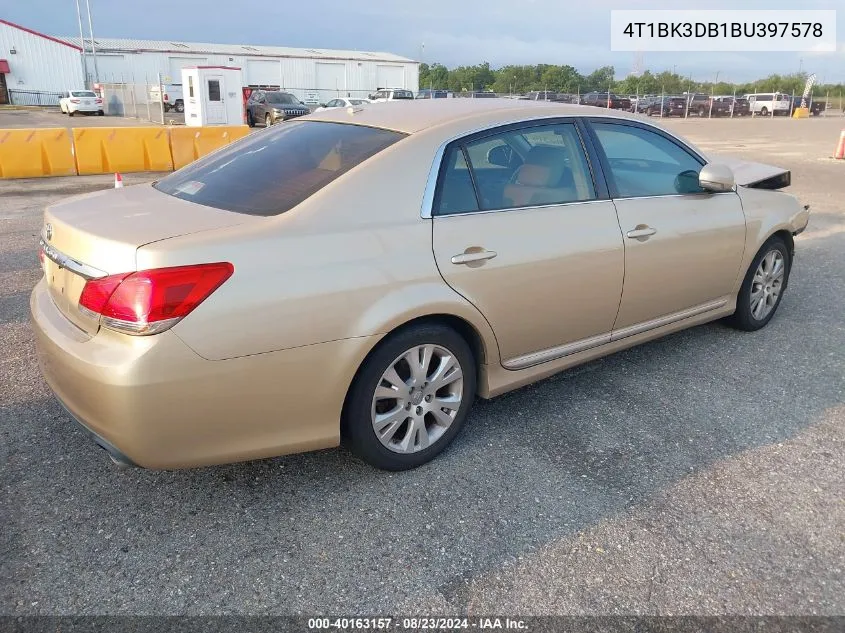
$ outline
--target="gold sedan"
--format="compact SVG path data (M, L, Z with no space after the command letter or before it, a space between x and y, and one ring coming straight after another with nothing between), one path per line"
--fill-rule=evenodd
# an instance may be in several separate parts
M688 327L724 317L743 330L761 329L774 315L783 296L793 259L793 239L808 223L808 210L779 189L789 185L790 172L757 164L715 162L681 139L635 115L553 103L453 99L328 110L254 134L156 182L69 199L46 209L40 254L45 274L31 296L31 313L43 375L66 409L119 464L159 468L193 467L331 447L343 442L371 465L395 471L430 461L456 437L476 396L490 398L578 364Z

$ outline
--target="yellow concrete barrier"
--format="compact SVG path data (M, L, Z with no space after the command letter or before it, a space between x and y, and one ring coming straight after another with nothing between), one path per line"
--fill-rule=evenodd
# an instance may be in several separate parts
M0 129L0 178L18 178L77 175L72 148L70 130L63 128L46 128L44 129Z
M245 126L238 126L178 127L171 128L170 139L173 163L174 168L178 169L215 150L249 134L249 127Z
M167 171L173 170L168 127L116 127L114 128L73 128L73 135L77 170L80 175L119 172Z
M805 108L799 107L794 110L793 114L793 118L797 119L804 118L809 118L810 114L809 112L809 108L803 107Z

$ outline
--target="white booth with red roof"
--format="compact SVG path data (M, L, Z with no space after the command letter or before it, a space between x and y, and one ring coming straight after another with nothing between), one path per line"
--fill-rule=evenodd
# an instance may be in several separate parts
M185 124L189 126L243 125L242 73L240 68L225 66L197 66L182 68L182 87L183 91Z

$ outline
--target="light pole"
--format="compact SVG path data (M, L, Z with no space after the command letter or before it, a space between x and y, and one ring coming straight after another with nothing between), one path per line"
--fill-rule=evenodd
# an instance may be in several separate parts
M85 54L85 44L79 0L76 0L76 6L78 21L80 36L80 42L82 62L84 77L83 83L86 88L88 84L88 77L87 60Z
M99 77L95 41L92 23L90 4L90 0L86 0L87 15L89 27L89 34L91 39L91 43L95 76L95 81L99 84Z

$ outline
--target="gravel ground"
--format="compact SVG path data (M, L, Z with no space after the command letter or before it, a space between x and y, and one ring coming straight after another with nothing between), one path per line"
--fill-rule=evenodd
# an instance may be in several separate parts
M669 123L710 151L728 152L794 169L792 192L814 205L810 228L797 241L797 259L787 294L772 324L756 334L739 333L716 323L696 328L587 365L475 407L463 434L440 459L413 472L392 474L374 471L340 449L236 465L181 472L119 471L62 412L38 373L27 317L29 291L39 278L35 250L42 206L71 193L111 185L109 177L0 182L0 514L0 614L456 614L845 614L845 362L845 256L845 163L829 160L840 126L833 120L777 121L683 121ZM151 178L127 175L127 185Z

